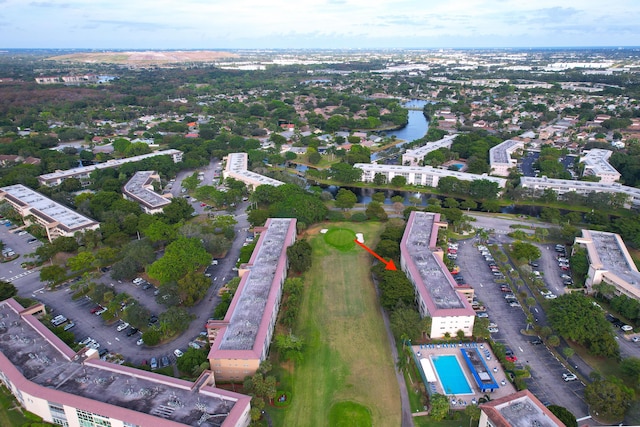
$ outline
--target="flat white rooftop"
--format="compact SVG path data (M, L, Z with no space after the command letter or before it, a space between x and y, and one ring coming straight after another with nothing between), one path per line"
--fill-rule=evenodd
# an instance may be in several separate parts
M612 154L612 150L600 149L590 149L579 161L585 163L585 168L589 168L597 176L603 174L609 174L620 175L618 171L607 161Z
M119 159L115 159L102 163L61 171L40 175L39 178L41 182L88 174L95 170L116 167L127 163L139 161L148 158L150 158L161 155L168 155L173 156L182 154L181 150L169 149L132 157Z
M413 149L406 150L405 155L415 157L419 157L424 156L429 153L443 147L450 148L453 141L457 136L457 134L446 136L438 141L428 142L424 145L420 147Z
M630 256L623 241L619 235L614 233L591 230L583 230L583 239L590 239L592 247L597 255L597 260L591 259L592 264L599 270L606 270L621 278L631 286L640 290L640 273L637 269ZM594 258L591 251L589 257ZM595 264L599 259L600 265ZM588 250L590 243L586 243Z
M490 165L499 164L511 164L512 160L510 156L511 152L512 152L518 148L518 146L524 147L524 142L520 141L514 140L509 139L496 146L492 147L489 152L490 156Z
M233 311L219 347L220 350L252 350L265 312L279 262L284 253L286 258L286 238L293 219L287 218L272 218L267 229L259 239L260 246L256 247L257 254L254 254L254 262L247 273L248 277L238 301Z
M227 171L236 175L240 179L245 178L251 182L275 186L283 185L284 183L278 180L258 174L247 169L248 161L248 153L229 153L227 160Z
M372 173L378 172L385 173L391 172L402 173L427 174L440 177L454 177L461 180L471 181L480 180L486 180L497 183L501 188L505 187L507 180L503 178L499 178L486 175L487 174L480 175L444 169L435 168L428 166L412 166L392 165L361 163L357 163L353 166Z
M0 190L5 192L6 196L22 206L30 208L40 214L41 218L49 220L50 223L57 222L69 230L79 229L96 224L97 222L80 214L73 210L60 204L29 188L20 184L0 188Z
M124 189L125 193L139 202L144 204L150 208L158 208L170 204L170 200L160 195L151 189L145 187L148 185L151 178L155 173L155 171L139 171L125 184Z

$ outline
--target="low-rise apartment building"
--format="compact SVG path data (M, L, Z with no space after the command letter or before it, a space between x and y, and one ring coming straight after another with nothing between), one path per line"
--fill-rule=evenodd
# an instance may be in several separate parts
M546 189L552 189L560 196L572 192L584 196L594 192L603 192L616 194L620 194L624 199L624 206L627 208L640 206L640 189L633 187L623 185L619 183L607 183L584 181L555 179L544 177L520 177L520 183L521 187L532 191L536 195L540 195Z
M46 422L69 427L106 426L115 427L176 427L180 426L225 427L247 427L250 423L250 397L215 387L213 372L205 371L195 383L100 360L96 349L83 348L76 353L39 321L35 314L44 312L44 305L39 305L26 309L12 299L0 302L0 380L11 392L25 409L43 418Z
M279 186L284 184L283 182L270 178L248 170L248 153L231 153L227 156L225 169L223 172L223 178L233 178L246 184L251 190L255 190L257 186L265 184L275 186Z
M590 292L594 285L605 283L614 286L616 295L625 295L630 298L640 299L640 273L637 268L621 237L614 233L591 230L582 230L582 236L575 239L575 244L586 248L589 265L588 274L585 283Z
M505 141L498 145L491 148L489 152L490 156L490 170L493 175L504 176L508 176L512 168L516 167L517 163L517 159L511 158L511 154L518 150L524 150L525 143L522 141L514 140L510 139Z
M361 180L364 182L372 182L377 174L382 174L388 183L396 176L401 176L405 177L407 184L433 187L437 187L440 179L444 177L452 177L465 181L486 180L497 183L501 189L506 185L507 179L492 177L485 174L479 175L468 173L436 168L428 166L408 166L377 164L361 163L357 163L353 166L363 170Z
M621 178L621 174L608 162L608 158L612 155L613 151L602 149L590 149L579 161L584 164L583 176L595 176L600 178L600 183L605 184L610 184L616 182Z
M435 151L441 148L450 148L457 134L449 135L437 141L432 142L428 142L423 146L413 149L406 150L406 151L402 156L402 164L409 166L418 166L424 159L427 154L433 151Z
M26 224L35 223L43 227L46 231L49 242L60 236L71 237L77 232L83 232L88 229L94 230L99 228L99 223L68 208L21 184L14 185L0 188L0 199L9 203L21 216Z
M447 335L455 336L461 329L465 336L471 336L475 319L475 312L465 296L456 290L456 283L443 261L444 252L437 245L438 229L447 225L440 221L440 214L414 211L410 215L401 243L401 267L414 287L417 304L422 317L430 316L432 320L431 330L429 334L431 338L442 338Z
M241 281L225 317L222 321L209 321L207 327L212 344L208 357L216 379L227 381L242 381L246 376L254 374L262 361L267 358L281 300L283 287L288 267L286 249L296 241L296 220L288 218L269 218L265 225L248 264L243 266L241 270L242 276Z
M528 390L523 390L507 396L490 401L479 406L481 411L479 423L479 427L530 427L534 426L543 427L561 427L566 425L559 419Z
M128 200L138 203L144 212L148 214L155 214L163 212L164 207L172 202L169 199L171 196L170 192L166 197L155 192L153 186L154 181L160 183L160 176L154 171L139 171L123 186L123 197Z
M67 170L44 174L38 177L40 185L53 186L60 185L65 179L76 178L85 184L89 181L91 172L97 170L117 167L127 163L135 162L161 155L169 155L175 163L182 161L182 151L173 149L169 149L132 157L119 159L115 159L89 166L85 166Z

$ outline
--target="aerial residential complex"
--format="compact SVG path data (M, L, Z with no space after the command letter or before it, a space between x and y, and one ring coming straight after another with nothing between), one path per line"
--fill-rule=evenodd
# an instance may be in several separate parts
M71 209L60 204L25 186L20 184L0 188L0 200L4 200L8 202L24 220L26 224L35 223L43 227L46 231L49 242L60 236L72 236L77 232L83 232L88 229L93 230L99 228L99 223L78 213Z
M211 427L247 427L250 422L250 397L215 387L212 371L205 371L195 383L99 360L97 350L85 347L76 353L39 321L36 315L45 311L42 303L26 310L12 298L0 303L0 380L12 393L25 409L43 418L46 422L69 427L105 426L118 427L176 427L181 425Z
M490 158L490 170L493 175L504 176L508 176L512 168L516 167L517 163L517 159L510 158L512 153L518 150L523 150L525 143L521 141L509 139L496 146L492 147L489 152Z
M544 177L520 177L520 183L521 187L527 189L531 189L535 195L539 195L546 189L554 190L559 196L572 192L585 196L594 192L602 192L620 194L624 199L624 206L627 208L640 206L640 189L616 183L607 183L584 181L557 179L553 179Z
M600 183L605 184L610 184L616 182L620 179L621 175L607 160L614 153L610 150L600 149L592 149L587 152L585 156L580 159L580 163L584 163L584 169L583 176L595 176L600 178Z
M585 284L590 291L593 285L604 283L614 286L616 295L624 295L636 299L640 299L640 274L621 237L614 233L590 230L582 230L582 236L575 239L575 243L587 249L589 268Z
M410 149L405 152L402 157L402 164L409 166L418 166L424 159L427 154L441 148L450 148L457 135L449 135L435 142L427 142L425 145L415 149Z
M154 191L153 186L153 182L160 182L160 176L154 171L139 171L127 182L123 188L123 198L133 201L139 204L145 213L154 214L163 212L163 207L171 203L168 198L159 194Z
M437 187L439 180L444 177L452 177L466 181L487 180L498 184L500 188L504 188L506 184L507 180L503 178L492 177L485 174L479 175L436 168L428 166L403 166L397 165L375 164L357 163L353 166L363 170L362 179L363 182L372 182L377 174L382 174L388 183L396 176L404 176L408 185L419 185L433 187Z
M455 336L459 330L463 331L465 336L471 336L475 318L475 313L468 300L455 289L457 285L443 261L443 251L436 246L439 227L446 227L445 223L440 222L440 214L413 211L410 216L401 243L401 267L413 285L419 310L423 317L430 316L432 320L430 338L443 338L447 333L451 336Z
M127 163L140 161L149 158L162 155L169 155L175 163L182 161L183 152L179 150L169 149L170 150L157 151L152 153L126 158L110 160L106 162L93 165L70 169L63 171L58 171L41 175L38 178L41 185L52 186L60 185L65 179L76 178L82 181L89 180L91 172L96 170L117 167Z
M284 184L283 182L264 176L248 170L248 153L230 153L227 158L226 168L223 172L223 176L225 179L230 177L245 183L251 190L255 190L256 187L260 185L266 184L274 186L279 186Z
M296 241L296 219L281 219L269 218L266 223L247 266L241 269L242 278L235 295L223 321L209 321L207 327L212 345L208 356L210 364L216 378L225 381L242 381L246 376L254 374L262 361L267 358L281 300L283 287L288 267L286 249Z
M479 427L494 427L498 426L503 427L529 427L533 426L544 427L561 427L565 425L528 390L524 390L480 405L481 412L479 423Z

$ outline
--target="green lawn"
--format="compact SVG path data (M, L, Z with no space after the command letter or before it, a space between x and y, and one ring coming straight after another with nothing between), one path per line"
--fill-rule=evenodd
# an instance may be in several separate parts
M312 269L304 276L306 287L300 311L298 325L294 332L305 339L304 360L297 364L292 374L287 374L282 368L276 372L280 380L279 390L291 387L292 394L291 405L285 409L270 409L274 425L293 426L400 426L401 409L398 385L394 373L394 365L370 273L371 255L355 245L350 249L339 250L327 244L322 234L314 234L310 239L314 257ZM374 246L382 225L375 223L343 223L334 227L351 231L343 234L351 239L352 233L363 232L366 245Z
M22 409L14 397L6 387L2 386L0 389L0 426L6 427L21 426L31 422L33 427L41 426L43 427L50 426L52 425L44 422L43 423L41 418Z

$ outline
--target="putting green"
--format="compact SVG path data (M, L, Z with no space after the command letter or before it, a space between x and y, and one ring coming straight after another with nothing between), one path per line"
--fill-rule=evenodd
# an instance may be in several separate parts
M332 405L329 415L329 425L333 427L368 427L372 426L372 418L370 410L366 407L360 404L350 401L343 401Z
M356 234L351 230L344 228L331 228L324 235L324 239L326 243L339 250L345 252L350 250L354 248L355 244Z

